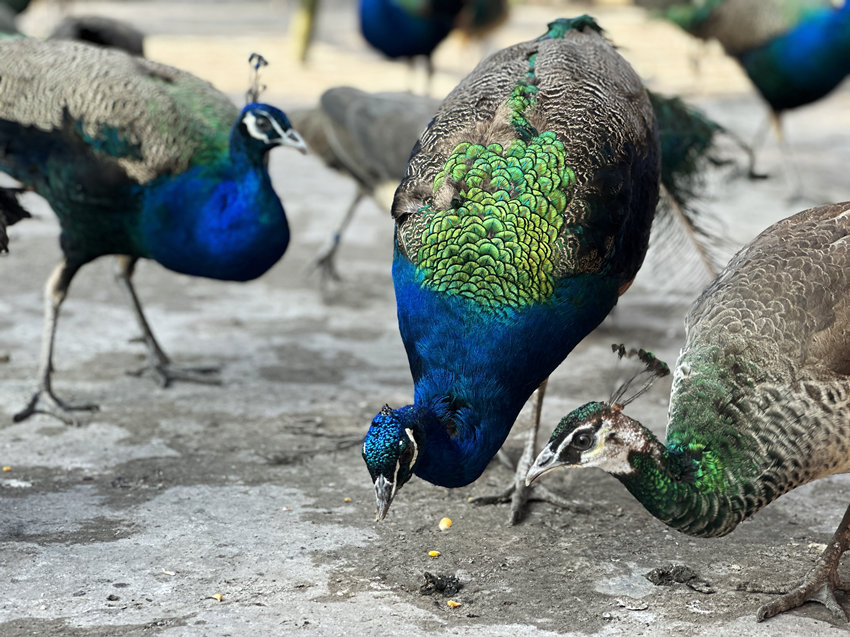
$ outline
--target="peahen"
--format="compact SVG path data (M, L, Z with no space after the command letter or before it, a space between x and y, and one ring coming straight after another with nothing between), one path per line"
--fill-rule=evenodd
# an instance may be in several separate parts
M289 240L289 230L281 202L273 189L266 167L267 152L278 144L304 149L304 144L283 112L266 104L250 103L240 113L226 96L192 74L113 50L73 42L18 39L0 40L0 169L46 198L60 220L62 259L47 281L45 293L45 327L38 388L25 408L14 417L17 422L35 413L50 413L68 422L75 408L56 397L51 386L53 344L59 310L74 276L81 266L103 255L119 255L117 275L131 301L149 350L150 369L164 385L173 379L202 380L205 374L173 368L146 323L130 279L137 259L147 257L178 273L242 282L262 275L282 257ZM9 223L16 215L3 212ZM11 208L0 201L0 212Z
M429 80L433 74L432 53L454 28L458 28L470 35L486 31L501 23L507 17L508 7L507 0L359 0L360 29L366 41L389 58L406 58L425 57Z
M621 388L609 402L589 402L563 418L528 474L528 482L559 466L600 467L614 475L655 517L681 532L712 538L730 533L738 524L790 489L828 475L850 472L850 300L850 202L805 210L770 227L740 252L694 304L686 319L686 340L675 369L665 443L622 411L629 400ZM810 601L818 601L846 620L832 593L839 585L837 563L850 542L850 508L826 550L802 585L758 610L759 621ZM663 372L663 367L650 357L650 367Z
M544 36L500 51L485 60L447 97L415 147L392 207L396 226L393 274L400 328L415 385L414 404L394 410L386 405L371 423L362 451L376 490L379 519L384 517L399 488L415 475L440 486L459 487L475 480L501 447L525 401L571 351L607 315L630 284L643 260L658 196L660 155L655 117L640 78L605 39L592 17L553 21Z
M55 26L49 37L50 39L75 40L108 47L117 48L131 54L140 56L144 55L144 34L128 22L104 16L92 15L66 16Z
M778 137L782 144L781 116L784 111L814 102L830 93L850 72L850 2L844 1L840 7L832 0L708 0L677 4L667 8L663 15L690 33L703 39L717 39L727 53L739 63L769 107Z
M290 111L290 119L309 147L328 166L353 178L357 184L357 191L330 243L315 260L323 276L339 279L334 260L343 234L363 198L374 195L375 189L383 183L401 181L412 147L440 104L439 100L404 92L385 92L371 93L352 87L342 86L328 89L321 96L319 105L315 108Z

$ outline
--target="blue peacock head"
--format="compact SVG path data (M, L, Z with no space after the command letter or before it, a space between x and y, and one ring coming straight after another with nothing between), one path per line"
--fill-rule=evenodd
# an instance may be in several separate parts
M414 429L404 425L406 411L409 407L394 411L386 404L373 420L363 444L362 454L375 486L377 506L376 521L383 520L398 489L412 477L414 467L418 458L420 442L416 440L418 435Z
M260 103L251 103L244 107L238 121L238 128L247 146L262 154L274 147L282 145L289 146L306 153L307 147L302 137L292 126L291 122L284 112L271 105Z

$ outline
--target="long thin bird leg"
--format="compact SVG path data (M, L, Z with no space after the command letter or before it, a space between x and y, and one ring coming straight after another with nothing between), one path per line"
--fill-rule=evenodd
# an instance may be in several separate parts
M782 166L791 187L791 189L788 199L788 203L796 203L804 199L811 198L805 193L799 170L792 152L785 137L780 114L775 112L771 114L771 120L777 139L782 159Z
M341 279L335 264L335 256L341 242L342 235L347 228L354 216L355 210L363 198L368 194L362 185L358 184L357 191L354 199L347 210L339 226L332 236L330 244L319 253L314 262L311 269L319 269L323 281L328 280L340 281Z
M122 255L117 257L115 263L115 277L127 294L142 333L142 337L148 349L148 365L129 373L138 376L148 373L152 374L161 387L168 387L172 381L178 380L209 384L220 384L220 380L215 375L220 370L216 367L210 367L178 368L174 367L154 336L145 316L140 302L131 281L137 258Z
M525 477L536 456L536 444L542 411L542 406L548 379L536 389L532 398L532 420L525 446L515 468L505 461L505 455L500 455L499 460L509 465L515 472L513 481L505 491L496 495L475 497L469 500L472 504L484 505L511 502L511 507L508 521L508 525L514 525L521 521L525 514L526 506L529 501L544 501L559 507L576 511L581 509L568 500L556 494L542 485L533 485L529 486L525 484Z
M65 299L71 281L78 268L63 259L55 268L46 282L44 294L44 314L43 333L38 375L39 381L38 387L25 408L13 416L13 422L22 422L34 414L44 414L52 416L70 425L80 424L69 412L76 411L93 411L99 409L95 404L70 405L56 396L52 389L53 356L56 331L60 307Z
M802 583L790 592L759 608L757 615L758 621L763 621L778 614L800 606L809 600L825 605L838 620L848 621L847 615L835 598L835 590L848 591L850 587L841 581L837 571L841 557L850 544L850 508L849 506L830 542Z

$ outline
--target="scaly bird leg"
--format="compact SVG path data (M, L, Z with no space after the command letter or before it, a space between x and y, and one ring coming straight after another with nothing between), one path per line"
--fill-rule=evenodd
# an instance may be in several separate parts
M329 280L340 281L341 279L335 264L335 256L341 242L341 238L354 216L355 210L367 193L362 186L358 184L356 195L345 214L342 221L337 229L332 236L330 244L319 253L312 265L311 269L319 269L323 283Z
M523 519L528 501L544 501L559 507L580 512L581 508L539 484L530 486L525 485L525 477L536 456L536 444L542 411L542 406L548 379L538 387L533 396L532 420L525 446L515 469L514 479L511 485L502 493L492 496L482 496L469 499L471 503L481 505L511 502L511 506L508 524L513 526ZM499 458L504 463L504 455Z
M814 566L804 579L802 583L790 592L759 608L757 615L758 621L763 621L778 614L800 606L808 601L819 602L828 608L836 618L846 622L848 618L846 613L838 603L835 597L835 590L848 591L850 587L839 579L837 571L841 557L850 543L850 507L848 507L828 546L819 557Z
M804 189L800 173L793 154L788 144L784 134L780 113L771 112L771 120L777 139L782 159L782 166L786 176L791 186L791 191L788 197L788 203L797 203L804 199L811 199L816 202L817 198L809 197Z
M45 285L44 300L45 305L42 342L38 373L39 383L37 391L33 394L25 408L13 416L13 422L22 422L34 414L44 414L52 416L70 425L76 425L80 422L71 415L71 411L93 411L99 409L95 404L70 405L56 396L52 389L51 379L53 370L53 356L56 331L60 307L65 299L71 281L78 268L63 259L52 272Z
M216 367L198 367L181 369L174 367L154 336L143 312L142 307L131 281L137 259L133 257L123 256L116 257L115 277L127 294L142 333L142 337L148 349L149 364L129 374L136 376L140 376L146 373L152 374L161 387L168 387L172 381L187 381L208 384L220 384L220 380L215 375L220 370Z

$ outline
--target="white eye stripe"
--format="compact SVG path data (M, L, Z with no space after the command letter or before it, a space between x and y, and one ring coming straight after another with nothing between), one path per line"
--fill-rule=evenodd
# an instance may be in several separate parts
M279 138L283 138L286 134L275 119L268 113L259 108L254 110L246 112L243 121L249 134L254 138L264 141L269 141L269 131L264 132L260 130L257 121L257 116L255 113L265 116L267 120L271 125Z
M406 428L404 431L408 437L413 447L413 455L412 460L410 465L411 467L415 465L418 455L418 446L415 440L411 429Z

